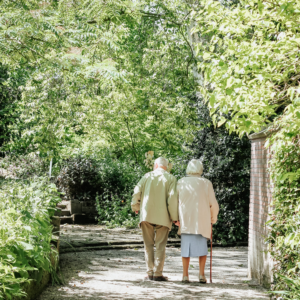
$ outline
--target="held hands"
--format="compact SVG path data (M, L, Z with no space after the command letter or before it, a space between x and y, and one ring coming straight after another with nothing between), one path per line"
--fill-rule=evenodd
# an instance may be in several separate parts
M180 226L180 222L178 221L173 221L174 224L179 227Z

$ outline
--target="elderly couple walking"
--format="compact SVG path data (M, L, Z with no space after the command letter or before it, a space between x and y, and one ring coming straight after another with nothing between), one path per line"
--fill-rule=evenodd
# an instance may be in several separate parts
M194 159L189 162L186 172L187 176L181 179L177 182L175 177L167 172L168 160L161 157L155 160L154 167L154 171L148 173L144 175L135 188L131 205L133 211L137 213L140 211L140 221L139 225L142 229L145 251L145 257L148 276L144 279L159 281L168 281L167 277L163 276L163 270L165 258L165 250L169 232L172 226L173 221L179 228L179 233L181 233L181 252L183 267L183 282L189 282L188 267L189 267L190 257L199 257L199 283L206 283L204 271L208 251L207 246L207 241L211 235L211 224L216 223L219 209L215 196L212 184L209 180L201 177L203 170L202 163L198 160ZM154 244L156 249L154 252Z

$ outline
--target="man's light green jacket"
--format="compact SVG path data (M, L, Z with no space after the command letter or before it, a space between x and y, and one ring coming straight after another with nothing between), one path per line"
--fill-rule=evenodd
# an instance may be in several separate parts
M132 200L131 205L133 211L140 211L140 223L144 221L154 224L168 227L171 231L172 221L176 221L179 219L178 214L178 201L176 185L177 185L177 181L175 177L163 169L158 167L157 169L144 175L135 188Z

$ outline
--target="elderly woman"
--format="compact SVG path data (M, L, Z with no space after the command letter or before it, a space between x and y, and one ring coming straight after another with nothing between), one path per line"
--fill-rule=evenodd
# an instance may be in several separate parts
M199 283L206 283L206 279L204 273L206 259L208 252L207 245L207 241L211 236L211 224L216 223L219 210L219 206L216 200L212 184L209 180L201 177L203 170L203 164L198 160L194 159L189 162L186 170L187 176L179 180L177 186L179 197L179 217L180 223L175 225L180 225L181 241L181 252L183 267L183 282L189 282L188 268L189 268L190 257L199 257Z

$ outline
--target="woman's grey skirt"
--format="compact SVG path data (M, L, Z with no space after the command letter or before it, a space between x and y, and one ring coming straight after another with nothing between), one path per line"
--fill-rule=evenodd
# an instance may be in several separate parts
M184 257L195 257L204 256L208 254L207 243L207 238L204 237L200 234L181 234L181 256Z

